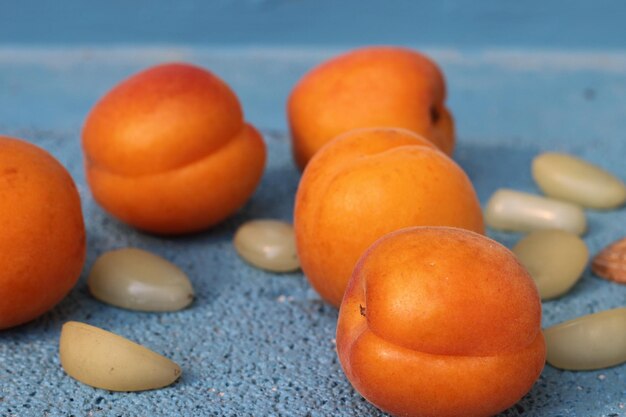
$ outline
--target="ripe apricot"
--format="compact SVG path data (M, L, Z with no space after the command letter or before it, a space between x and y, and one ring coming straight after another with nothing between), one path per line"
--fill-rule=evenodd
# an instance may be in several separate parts
M322 297L335 306L339 305L353 269L361 254L377 239L385 234L405 227L423 225L455 226L483 233L484 227L480 205L470 180L458 165L428 141L407 130L384 128L355 130L340 136L328 144L314 156L305 170L297 192L294 219L298 254L302 269L312 285Z
M293 89L288 102L288 118L291 130L294 158L302 170L313 155L326 143L341 133L357 128L376 127L394 127L405 128L422 135L448 154L452 154L455 140L453 118L444 103L446 94L444 77L435 63L427 57L410 49L395 47L369 47L355 50L326 61L306 74Z
M115 87L98 102L87 117L83 132L83 141L87 179L95 198L102 207L117 218L138 228L157 233L168 234L198 231L214 225L232 214L244 204L253 193L261 178L265 163L266 151L262 137L252 126L244 122L241 108L236 96L224 82L206 70L187 64L178 63L157 66L136 74Z
M0 317L0 330L30 321L49 310L63 298L75 284L80 274L85 258L85 232L79 196L73 180L63 166L44 150L19 139L0 136L0 225Z
M339 359L347 377L357 391L376 406L394 415L418 417L470 417L491 416L511 406L528 392L544 366L546 352L544 339L540 330L541 312L540 298L532 279L510 251L493 240L466 230L443 227L415 227L397 231L381 238L367 250L356 266L340 309L336 340Z

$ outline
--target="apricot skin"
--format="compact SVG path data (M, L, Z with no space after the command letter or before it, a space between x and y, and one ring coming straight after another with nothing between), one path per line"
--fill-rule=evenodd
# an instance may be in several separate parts
M381 238L366 251L356 266L340 309L337 331L337 349L340 362L349 382L370 402L393 415L418 417L491 416L511 406L527 393L540 374L545 362L545 342L540 330L541 312L540 298L533 281L511 252L494 241L470 231L444 227L415 227L397 231Z
M94 197L102 207L117 218L142 230L163 234L194 232L213 226L235 212L249 199L259 182L265 165L266 152L262 137L251 125L245 123L237 97L223 81L204 69L187 64L165 64L148 69L133 76L119 84L99 101L87 117L83 132L83 145L87 178Z
M303 271L312 285L325 300L338 307L354 267L361 254L377 239L385 234L405 227L423 225L455 226L483 233L484 228L480 206L471 183L463 171L449 158L428 141L407 130L406 129L358 129L340 136L328 144L311 160L304 173L297 192L294 216L294 223L298 253Z
M0 224L0 296L0 330L28 322L49 310L69 292L79 277L85 258L85 232L79 196L73 181L63 166L45 151L22 140L0 136L0 196Z
M314 154L326 143L338 135L353 129L371 127L395 127L408 129L425 137L450 156L455 145L453 118L444 103L446 94L444 77L435 63L425 56L410 49L395 47L369 47L351 51L323 63L306 74L294 88L289 98L287 110L292 137L294 157L298 166L303 169Z

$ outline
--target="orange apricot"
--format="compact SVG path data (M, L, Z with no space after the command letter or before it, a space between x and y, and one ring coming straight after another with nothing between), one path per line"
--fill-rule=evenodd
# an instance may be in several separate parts
M508 249L487 237L462 229L443 227L414 227L396 231L381 238L366 251L357 264L340 308L336 339L339 359L347 378L358 392L377 407L394 415L412 417L472 417L491 416L511 406L529 391L543 369L546 352L544 339L540 329L541 305L536 286L527 272Z
M72 179L66 169L46 151L19 139L0 136L0 225L0 299L0 330L30 321L49 310L65 297L78 280L85 258L85 231L79 195Z
M484 227L480 205L470 180L458 165L428 141L407 130L384 128L355 130L341 135L318 152L306 167L297 192L294 216L294 223L298 254L303 271L312 285L323 298L335 306L339 306L352 271L361 254L377 239L385 234L405 227L424 225L455 226L483 233Z
M115 87L98 102L87 117L83 132L83 142L87 179L96 200L104 209L119 219L140 229L161 234L169 234L199 231L214 225L232 214L246 202L257 187L263 172L266 156L265 146L261 136L252 126L244 122L242 110L236 96L226 84L210 72L188 64L175 63L156 66L134 75Z
M427 57L410 49L395 47L368 47L355 50L326 61L306 74L293 89L288 101L288 118L291 130L294 158L302 170L313 155L326 143L341 133L357 128L376 127L394 127L403 128L416 132L431 141L450 156L454 147L454 125L452 116L444 104L446 92L443 74L434 62Z

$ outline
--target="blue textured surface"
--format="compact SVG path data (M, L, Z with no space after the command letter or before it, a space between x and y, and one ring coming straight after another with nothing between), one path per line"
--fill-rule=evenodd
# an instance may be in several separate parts
M190 275L198 296L191 308L178 313L150 314L121 310L99 303L88 295L84 274L71 294L51 312L27 325L0 333L0 416L96 416L137 415L164 416L194 415L377 416L381 414L353 391L341 372L334 350L336 311L321 302L300 273L277 275L255 270L239 260L230 243L235 227L250 218L271 217L290 220L298 174L291 162L284 118L284 103L291 86L308 68L338 51L330 49L241 48L235 49L153 47L139 48L0 48L0 133L21 136L49 150L72 172L81 193L88 232L87 270L98 255L108 249L132 245L150 250L175 262ZM174 59L191 61L211 69L236 89L249 120L261 129L269 146L269 164L260 188L241 212L213 230L187 237L161 238L139 233L110 218L96 206L85 184L79 144L80 126L92 103L116 82L142 67ZM455 159L467 170L483 203L500 186L537 192L529 173L531 157L544 150L566 151L598 163L626 180L624 133L626 129L626 53L599 51L563 52L511 50L434 49L429 51L442 64L449 82L450 104L457 120L459 139ZM60 327L67 320L84 321L113 331L159 351L182 365L183 377L177 384L161 390L141 393L112 393L85 386L64 375L57 354ZM506 412L505 416L626 416L626 365L594 372L563 372L547 366L535 387L519 404ZM558 300L544 303L544 325L624 304L626 288L594 277L588 270L572 292ZM606 213L588 212L590 230L585 238L592 254L626 233L626 209ZM511 246L520 236L491 232L491 236Z
M510 0L295 0L150 0L90 2L75 0L44 2L36 0L0 0L0 43L47 43L66 44L139 42L144 43L229 44L349 45L367 43L407 43L476 48L499 46L578 48L626 48L623 23L626 18L626 8L621 0L514 1Z

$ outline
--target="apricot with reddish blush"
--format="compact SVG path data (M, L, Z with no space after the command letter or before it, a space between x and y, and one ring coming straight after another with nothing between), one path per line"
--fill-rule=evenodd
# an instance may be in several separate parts
M259 183L265 165L266 151L262 137L253 126L244 122L242 110L235 94L224 82L208 71L188 64L166 64L147 69L127 79L106 94L94 107L87 118L83 132L83 143L87 179L95 199L108 212L119 219L140 229L161 234L174 234L198 231L213 226L234 213L248 200Z
M455 138L453 118L445 104L446 92L444 77L438 66L428 57L411 49L396 47L367 47L348 52L324 62L306 74L294 88L289 98L287 110L292 139L294 157L298 166L303 169L314 154L325 144L338 135L357 128L382 127L405 128L423 136L449 155L453 153Z
M400 230L382 237L367 250L357 264L340 308L337 332L337 350L342 367L355 389L374 405L394 415L418 417L485 417L493 415L510 407L529 391L543 369L546 355L545 343L541 329L541 302L533 280L509 250L487 237L462 229L442 227L416 227Z
M430 142L414 133L403 129L356 129L336 138L315 155L305 170L297 191L294 216L297 249L302 269L311 284L324 299L338 307L357 260L374 241L387 233L406 227L423 225L454 226L482 233L484 228L480 205L470 180L459 166Z

